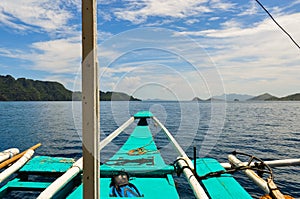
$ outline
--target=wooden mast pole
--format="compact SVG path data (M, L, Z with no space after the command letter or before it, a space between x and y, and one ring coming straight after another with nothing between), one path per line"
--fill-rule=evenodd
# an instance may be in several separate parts
M99 149L100 136L99 133L99 88L97 58L97 13L96 15L97 7L96 0L82 0L82 138L83 160L83 198L89 198L98 199L100 196L99 176L100 178L99 163L100 156Z

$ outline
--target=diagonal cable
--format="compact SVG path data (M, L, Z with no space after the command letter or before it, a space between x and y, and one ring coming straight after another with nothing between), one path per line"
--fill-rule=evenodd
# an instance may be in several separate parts
M261 4L259 0L255 0L263 9L269 16L280 29L284 32L297 47L299 50L300 48L300 46L298 44L286 30L278 23L266 8Z

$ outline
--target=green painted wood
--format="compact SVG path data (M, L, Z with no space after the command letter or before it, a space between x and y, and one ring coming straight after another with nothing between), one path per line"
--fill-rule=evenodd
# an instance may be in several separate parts
M114 197L109 197L111 178L115 173L122 170L128 172L131 178L130 182L136 186L144 196L144 198L170 198L174 199L179 198L172 175L170 174L174 173L174 167L166 164L165 163L153 139L153 137L148 126L136 126L129 138L119 150L106 162L100 167L100 172L101 176L100 183L100 193L101 198L112 198ZM76 190L69 195L68 199L78 198L82 198L82 184ZM134 117L143 119L149 117L153 117L152 113L148 112L138 112ZM142 149L142 153L138 153L138 148ZM104 175L107 178L103 178Z
M165 164L165 163L155 143L154 143L152 135L148 126L137 126L134 130L131 135L128 139L115 155L102 165L101 168L106 174L111 171L112 175L115 171L126 170L131 176L140 175L141 173L154 172L160 170L170 171L170 165ZM144 154L139 154L138 149L142 148Z
M137 112L134 116L134 118L137 118L135 119L140 118L149 118L153 117L153 114L149 111L139 111L141 112Z
M35 156L34 158L29 161L26 165L19 170L20 173L61 173L65 172L71 167L74 162L74 159L70 158L55 157L43 156Z
M219 177L215 177L206 179L202 181L207 191L212 199L253 199L238 182L229 174L224 174ZM210 172L220 171L225 169L219 164L219 162L214 159L210 158L201 158L196 161L197 172L199 176L202 176Z
M143 196L143 198L148 199L167 198L178 199L179 197L175 187L175 184L172 176L168 175L167 177L163 178L133 178L129 181L132 183L138 188ZM109 185L112 179L108 178L101 178L100 181L100 195L101 199L116 198L114 197L110 197L109 194L109 189L110 191ZM67 199L81 199L82 197L82 185L80 185L76 190L67 197Z
M18 190L18 191L22 191L31 190L29 191L38 190L42 190L48 187L51 183L52 182L35 182L25 181L25 182L20 180L19 178L16 178L10 181L2 187L0 189L0 198L4 197L9 191Z
M22 180L18 177L6 183L0 190L0 198L2 197L10 191L15 190L21 191L22 190L28 191L37 190L42 190L48 187L52 182L53 178L50 179L45 176L50 175L54 175L52 174L60 175L65 172L71 167L74 162L74 159L70 158L53 157L45 156L35 156L18 171L19 174L23 176L25 180ZM26 176L30 176L31 175L41 175L45 181L49 179L49 182L28 181Z
M137 172L134 170L129 170L128 168L127 172L131 175L137 177L165 177L165 175L170 174L174 174L175 172L175 167L170 165L160 169L154 170L149 170L148 168L144 168L144 170L139 170L139 172ZM104 165L100 167L100 174L101 178L110 177L112 176L112 174L116 173L121 170L120 169L115 167L110 167L106 165Z
M37 182L25 181L21 181L21 180L17 178L7 183L6 185L8 188L9 189L26 190L38 190L47 188L51 183L52 182Z

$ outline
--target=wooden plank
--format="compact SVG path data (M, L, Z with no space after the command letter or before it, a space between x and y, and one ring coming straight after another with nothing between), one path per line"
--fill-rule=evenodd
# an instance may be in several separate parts
M100 139L99 130L99 95L97 59L97 27L96 12L97 8L96 0L82 0L82 128L83 128L82 132L83 164L83 194L84 198L90 198L99 199L99 159L100 161L99 144Z
M34 158L29 161L26 165L19 170L20 173L61 173L65 172L71 167L74 162L74 159L72 158L53 157L45 156L35 156Z
M7 185L8 189L13 190L42 190L48 187L51 183L49 182L37 182L25 181L21 181L21 180L17 178L12 181L8 182Z
M137 126L132 133L128 139L115 155L106 162L101 166L106 174L111 170L112 172L118 170L118 171L123 170L130 172L131 174L145 172L149 172L153 171L162 170L169 167L169 165L166 165L154 141L152 135L150 131L149 126ZM138 150L140 147L143 151L140 155Z
M153 114L149 111L141 111L137 113L134 115L134 117L135 119L140 118L149 118L153 117Z
M202 181L211 199L242 199L240 198L246 199L250 199L252 198L238 182L229 174L224 174L219 177L214 177L203 180ZM210 158L202 158L197 160L196 164L197 168L197 172L199 176L203 176L207 174L207 173L219 171L224 169L220 164L219 162L214 159Z
M52 183L48 182L23 182L18 178L16 178L11 181L10 181L2 187L0 189L0 198L4 197L9 191L16 190L42 190L44 189Z
M150 168L147 166L146 165L144 169L137 170L133 167L127 168L126 171L130 176L139 177L153 177L151 178L163 177L167 175L168 174L174 174L175 172L175 167L170 165L165 167L159 168L157 170L153 170L153 168ZM101 178L104 177L111 177L112 175L113 174L119 172L121 168L119 167L111 167L106 165L102 165L100 174Z
M142 198L147 199L162 198L166 198L179 199L178 192L177 194L175 183L172 176L168 175L167 177L163 178L134 178L130 180L130 183L134 184L139 190L141 194L143 194ZM101 178L101 199L115 198L117 197L110 197L109 195L110 189L109 184L110 186L111 179L109 178ZM74 192L67 197L67 199L81 199L82 186L79 186Z

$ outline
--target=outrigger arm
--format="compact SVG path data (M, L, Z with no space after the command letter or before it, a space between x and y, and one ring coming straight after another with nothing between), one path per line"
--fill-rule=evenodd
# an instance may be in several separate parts
M196 198L201 199L209 199L209 198L197 179L192 171L193 169L194 171L194 166L192 162L188 157L184 151L180 146L172 135L162 123L155 117L153 117L153 119L160 127L164 132L169 140L177 151L179 153L180 157L178 157L178 161L177 162L180 168L184 170L181 172L183 172L191 187L193 191ZM188 166L191 169L187 169Z

